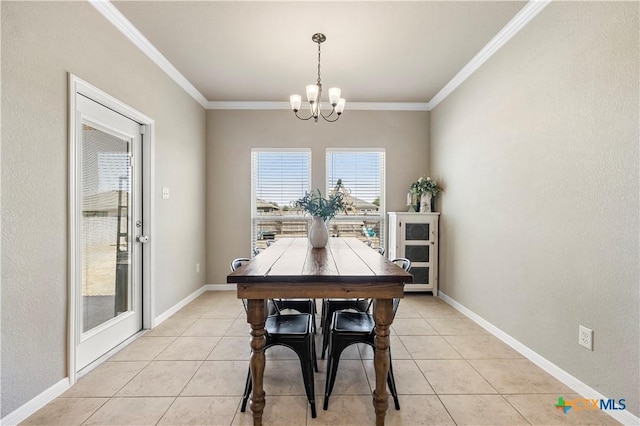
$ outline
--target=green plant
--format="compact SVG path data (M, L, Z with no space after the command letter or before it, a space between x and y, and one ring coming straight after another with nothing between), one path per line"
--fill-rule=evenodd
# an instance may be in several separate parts
M342 192L335 192L330 194L328 198L323 198L319 188L314 192L305 192L304 196L293 203L293 206L301 209L313 216L317 216L322 217L324 221L331 219L336 216L339 211L344 209L346 205Z
M430 192L435 197L442 189L436 182L429 177L421 177L415 182L411 184L410 191L418 197L420 197L423 193Z

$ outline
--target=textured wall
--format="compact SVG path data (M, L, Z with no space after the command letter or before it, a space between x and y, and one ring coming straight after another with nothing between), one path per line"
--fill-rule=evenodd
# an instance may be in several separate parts
M345 147L381 147L386 149L386 211L406 211L406 195L410 184L420 176L427 173L429 112L415 112L346 111L340 121L333 123L300 121L289 111L232 111L210 110L207 114L207 209L208 213L207 232L208 259L207 264L207 283L226 283L230 259L251 254L250 239L251 147L312 148L312 187L325 191L325 164L326 148Z
M73 73L154 119L156 123L156 217L154 238L157 245L155 279L157 316L204 284L204 273L195 275L195 262L205 262L205 111L86 2L3 2L2 6L2 207L2 310L1 315L2 362L2 418L67 376L68 210L68 72ZM171 200L159 200L163 184L172 190Z
M626 398L628 409L636 416L640 414L639 351L639 155L638 147L639 87L638 2L553 2L455 92L431 112L430 157L433 174L446 185L442 198L440 286L442 291L588 385L610 398ZM578 324L595 330L593 353L577 345Z

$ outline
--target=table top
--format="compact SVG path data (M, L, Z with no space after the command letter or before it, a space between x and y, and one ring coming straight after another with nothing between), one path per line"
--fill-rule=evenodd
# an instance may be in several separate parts
M413 276L356 238L330 238L326 248L315 249L310 246L307 238L284 238L279 240L250 261L227 276L227 283L238 283L238 298L272 297L402 297L404 283L413 283Z

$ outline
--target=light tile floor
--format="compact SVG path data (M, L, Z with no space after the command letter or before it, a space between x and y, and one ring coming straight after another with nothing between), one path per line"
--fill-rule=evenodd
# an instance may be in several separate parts
M248 328L244 311L234 291L215 291L205 293L154 329L142 336L80 379L72 388L27 419L23 424L106 425L249 425L253 422L250 410L240 413L240 402L247 372L249 355ZM391 344L395 377L402 410L395 411L391 400L385 423L391 425L584 425L619 424L602 412L571 411L566 414L554 407L558 397L577 398L575 393L496 338L440 300L427 294L409 293L402 301L392 327ZM319 373L314 374L318 418L312 419L301 379L299 362L294 352L281 346L268 349L264 384L267 400L263 421L265 425L375 425L371 394L374 382L373 351L368 345L354 345L343 352L336 381L327 412L322 409L326 368L326 361L319 360ZM317 348L319 354L322 335L318 335Z

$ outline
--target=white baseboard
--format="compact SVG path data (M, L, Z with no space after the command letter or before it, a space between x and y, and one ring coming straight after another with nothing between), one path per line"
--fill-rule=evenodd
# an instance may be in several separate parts
M206 289L210 291L219 291L234 290L238 289L236 284L208 284L204 286L206 287Z
M154 319L154 327L156 327L181 309L206 291L235 290L236 290L236 284L206 284L161 314Z
M440 290L439 297L447 303L505 343L561 382L575 391L584 398L591 399L603 399L608 400L608 398L565 371L495 326L444 293ZM605 412L616 420L626 425L640 425L640 418L626 410L620 411L612 411L606 410Z
M70 388L70 383L68 378L66 378L61 380L20 407L0 420L0 425L7 426L13 426L18 424L23 421L50 402L59 396Z
M206 285L200 288L167 310L161 314L155 317L153 326L154 328L170 317L189 303L194 300L199 296L206 291Z
M70 388L70 382L68 377L61 380L2 419L0 421L0 426L13 426L18 424L52 401ZM156 327L203 293L207 291L236 290L236 284L208 284L203 286L172 307L155 318L153 326ZM140 336L136 335L101 358L99 362L95 362L92 368L98 365L107 358L128 344L132 340ZM90 371L86 369L85 373Z

